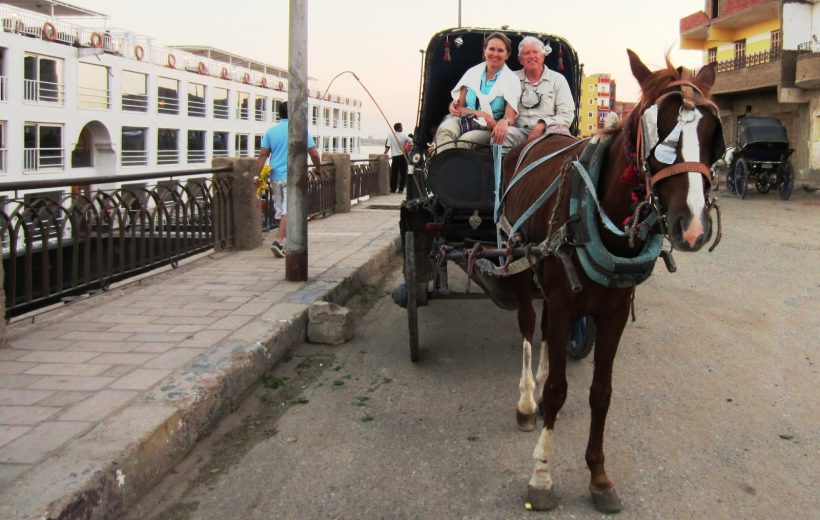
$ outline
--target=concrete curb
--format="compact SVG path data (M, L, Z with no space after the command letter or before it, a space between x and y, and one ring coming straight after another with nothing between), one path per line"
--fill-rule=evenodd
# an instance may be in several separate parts
M26 520L75 519L92 520L118 518L137 500L149 490L190 451L198 439L210 432L220 418L236 408L246 394L267 370L292 348L306 339L308 305L321 299L342 305L397 255L401 248L400 237L396 237L372 253L361 266L333 268L281 302L274 303L256 319L235 331L208 351L198 356L185 369L174 372L139 399L67 446L63 452L44 461L6 489L0 496L15 496L15 505L0 505L0 517Z

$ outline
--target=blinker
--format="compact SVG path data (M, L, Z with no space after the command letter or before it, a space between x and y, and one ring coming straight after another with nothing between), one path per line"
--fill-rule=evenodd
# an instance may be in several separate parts
M648 158L650 153L653 153L655 158L660 162L664 164L673 164L677 158L677 149L681 133L684 125L694 122L696 119L695 110L681 106L679 112L676 126L659 145L660 139L657 124L657 117L658 109L657 105L654 105L646 110L642 116L641 121L643 126L644 146L644 161Z

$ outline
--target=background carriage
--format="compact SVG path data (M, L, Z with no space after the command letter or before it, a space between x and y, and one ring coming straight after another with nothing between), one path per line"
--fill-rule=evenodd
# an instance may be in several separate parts
M772 188L776 189L781 199L787 200L793 191L794 179L793 169L788 159L793 151L789 146L786 129L779 119L769 117L745 116L738 121L737 144L728 167L727 188L742 198L746 196L748 189L748 182L753 178L758 193L768 193Z
M463 299L483 296L473 293L442 291L437 286L440 267L448 262L458 264L497 306L510 310L517 308L514 294L500 279L484 275L469 262L496 262L503 251L497 249L496 228L493 215L496 184L490 145L450 149L437 154L430 146L438 125L447 114L451 90L467 69L483 61L483 41L494 29L458 28L441 31L432 37L426 50L421 77L421 92L412 150L409 154L410 171L408 176L407 199L402 203L400 223L405 259L404 272L405 282L393 291L394 301L407 309L411 358L415 362L419 358L418 307L427 305L431 299ZM564 75L570 87L576 107L576 116L571 131L576 132L582 70L576 52L565 39L542 33L500 30L513 41L507 65L518 70L518 44L524 36L534 36L549 45L552 51L544 61L547 67ZM574 357L583 357L592 349L594 324L590 318L583 318L576 324L567 351Z

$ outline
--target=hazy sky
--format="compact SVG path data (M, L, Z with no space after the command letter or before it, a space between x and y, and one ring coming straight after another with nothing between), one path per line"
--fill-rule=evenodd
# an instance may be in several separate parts
M420 49L426 49L430 36L443 29L458 26L458 0L309 0L308 75L317 78L316 86L323 91L334 76L345 69L354 71L374 96L390 120L403 122L406 130L415 126L421 61ZM681 18L704 8L704 0L495 0L461 0L461 26L496 28L506 24L512 29L529 30L563 36L573 45L587 73L611 73L618 83L618 100L635 101L640 92L629 70L626 48L632 48L652 69L663 65L665 52L670 49L675 65L699 66L701 62L701 52L679 50L679 22ZM169 45L208 45L285 68L288 60L288 0L251 1L201 0L69 0L69 2L110 15L109 27L125 29L156 38L159 43ZM386 134L387 128L374 105L352 77L345 76L335 81L332 91L363 100L362 136Z

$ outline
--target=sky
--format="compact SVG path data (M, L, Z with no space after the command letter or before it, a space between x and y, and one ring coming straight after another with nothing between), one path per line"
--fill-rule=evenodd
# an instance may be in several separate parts
M426 48L433 33L459 25L459 0L308 0L308 75L317 79L313 86L324 92L331 79L343 70L353 71L372 94L390 122L403 122L406 132L415 126L422 55L419 51ZM548 0L461 0L461 26L467 27L497 28L506 24L511 29L528 30L562 36L574 46L586 74L610 73L617 83L617 98L622 101L635 101L639 96L639 88L630 71L626 51L627 47L633 49L651 69L663 66L665 53L670 50L673 64L694 67L701 65L701 52L679 50L679 19L704 9L704 0L571 0L559 2ZM155 38L159 44L212 46L276 66L288 67L288 0L247 0L233 3L222 0L67 0L71 3L109 15L108 27L124 29ZM363 101L361 137L386 135L388 127L374 104L351 75L344 75L334 82L331 92ZM514 70L520 68L518 64L509 63Z

